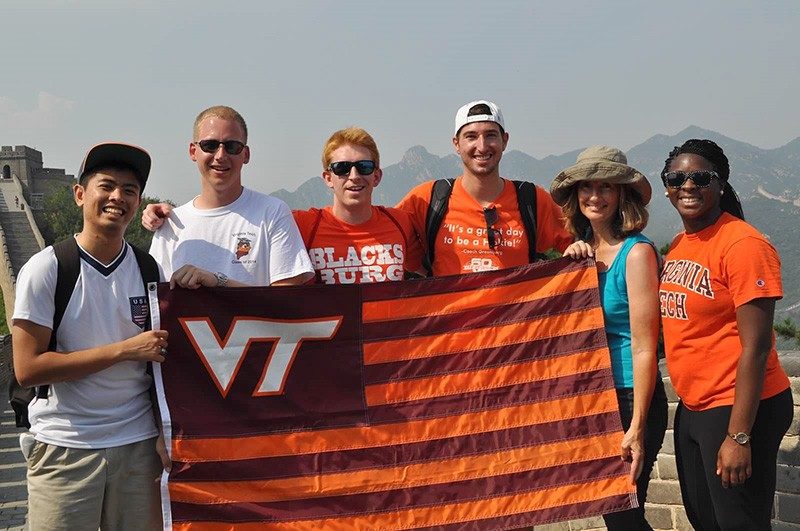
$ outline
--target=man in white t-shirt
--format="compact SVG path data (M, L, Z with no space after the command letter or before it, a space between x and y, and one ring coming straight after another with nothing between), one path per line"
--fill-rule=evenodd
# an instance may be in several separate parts
M247 126L241 115L231 107L217 106L202 111L195 121L192 141L189 145L189 156L197 165L201 179L201 193L191 201L173 210L164 204L151 207L154 217L169 217L154 234L150 252L159 263L171 285L190 288L222 286L261 285L293 285L305 283L313 278L313 269L300 234L287 205L278 199L243 187L241 180L242 165L249 163L250 149L247 145Z
M30 432L22 435L21 441L28 468L29 529L154 529L162 527L157 479L168 460L156 427L150 396L152 378L146 373L146 362L163 362L167 338L167 331L145 331L146 295L139 266L133 250L123 239L126 228L137 211L151 165L150 156L139 147L118 143L104 143L90 148L79 171L79 183L74 186L75 201L82 209L83 227L75 237L79 259L79 275L56 333L56 350L50 350L50 338L54 320L58 262L52 246L34 255L19 272L12 329L14 368L18 382L24 387L48 386L46 397L34 399L29 405Z

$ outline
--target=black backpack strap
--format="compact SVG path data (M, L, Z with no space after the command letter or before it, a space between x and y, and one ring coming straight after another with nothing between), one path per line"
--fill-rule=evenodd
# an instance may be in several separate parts
M379 205L377 207L381 213L383 213L396 227L402 236L405 250L409 248L407 235L402 227L395 217L394 217L386 207Z
M147 252L133 245L128 244L132 248L140 270L145 288L145 293L147 290L147 285L152 282L159 282L160 278L160 273L158 265L154 258Z
M52 330L48 350L55 351L57 346L57 332L79 276L80 268L80 260L77 242L74 236L53 244L53 248L57 261L57 280L54 298L54 312ZM37 387L36 396L40 398L46 398L49 390L49 385L42 385Z
M152 282L160 282L160 273L158 265L154 258L147 252L133 245L129 244L134 253L142 278L144 289L145 297L148 297L148 284ZM148 362L146 368L146 373L153 376L152 362ZM144 330L151 330L151 318L145 321Z
M527 181L519 181L515 180L513 181L517 195L518 206L520 214L526 233L528 241L529 253L529 262L531 263L541 258L536 251L537 208L536 187L534 183Z
M426 216L425 231L425 235L427 246L425 255L423 258L423 265L427 272L428 276L432 276L435 243L437 235L448 207L450 196L452 192L455 179L439 179L435 181L432 189L431 196Z
M317 232L320 225L323 214L323 209L316 209L316 216L310 232L306 246L307 249L310 249L315 238Z

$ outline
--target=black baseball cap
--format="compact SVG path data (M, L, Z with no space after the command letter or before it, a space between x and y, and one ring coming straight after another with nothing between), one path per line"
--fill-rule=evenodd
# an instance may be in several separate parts
M140 184L140 191L143 191L148 178L151 167L151 157L142 147L120 142L104 142L96 145L89 149L80 167L78 176L79 180L87 173L95 169L110 165L121 164L129 166L134 169Z

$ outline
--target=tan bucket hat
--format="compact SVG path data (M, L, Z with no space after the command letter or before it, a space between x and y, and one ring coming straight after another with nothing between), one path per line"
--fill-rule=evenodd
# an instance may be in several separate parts
M627 157L620 149L599 145L587 148L578 155L576 163L558 174L551 185L550 190L551 195L556 203L562 206L568 202L571 187L581 181L598 181L629 185L640 194L645 205L649 203L652 193L651 185L646 177L635 169L627 165Z

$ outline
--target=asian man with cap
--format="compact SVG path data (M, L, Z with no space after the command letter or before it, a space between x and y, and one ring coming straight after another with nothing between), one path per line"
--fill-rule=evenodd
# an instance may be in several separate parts
M455 179L425 182L412 189L396 206L411 215L417 232L422 235L426 253L427 266L431 274L437 276L506 268L528 263L534 255L554 248L562 252L573 240L563 227L560 211L545 190L526 181L511 181L500 176L499 164L509 139L502 112L492 101L480 100L465 104L456 112L453 144L462 161L463 173ZM432 203L436 211L442 203L444 212L437 227L430 224ZM535 213L529 223L525 218L524 211ZM534 224L536 233L528 234L528 227ZM535 249L529 249L531 241Z
M33 256L19 272L12 328L14 367L18 382L25 387L46 386L46 395L34 399L28 407L31 430L20 437L28 466L29 529L156 529L161 527L159 494L156 480L167 460L162 444L157 451L158 434L149 393L152 381L146 370L147 362L163 362L168 335L165 331L147 331L140 313L148 311L139 257L124 239L125 229L136 214L151 166L150 155L139 146L111 141L93 146L86 154L73 189L75 202L82 210L83 226L73 238L78 257L78 276L60 323L54 325L55 302L60 261L51 245ZM55 348L50 345L52 328L57 328ZM154 262L148 268L157 271Z

